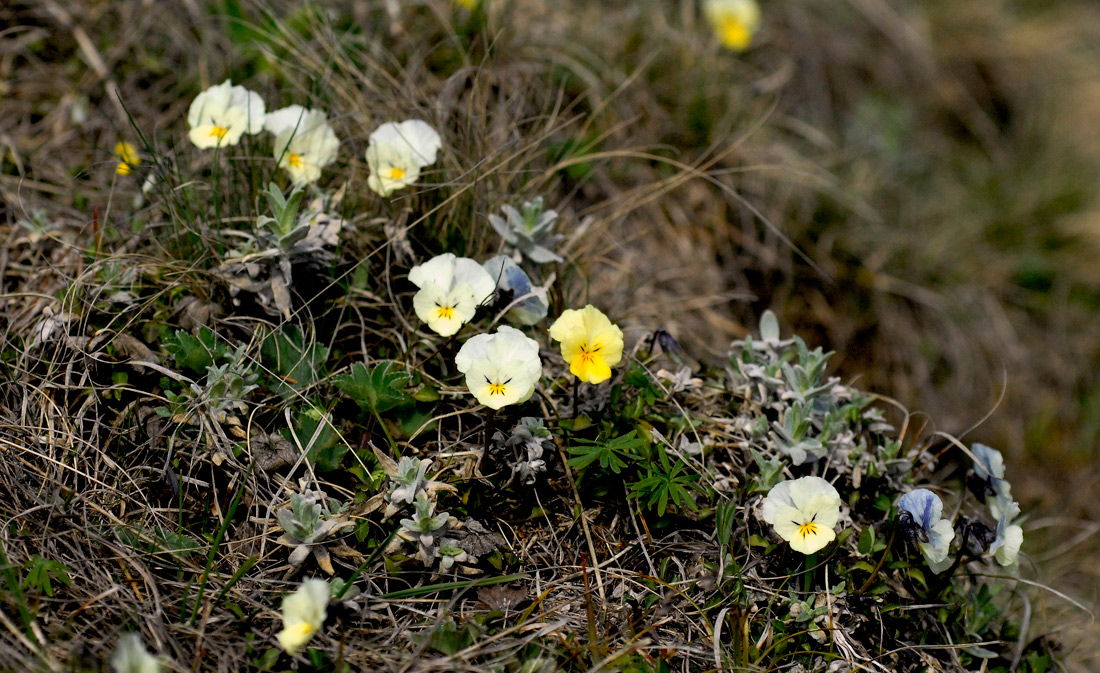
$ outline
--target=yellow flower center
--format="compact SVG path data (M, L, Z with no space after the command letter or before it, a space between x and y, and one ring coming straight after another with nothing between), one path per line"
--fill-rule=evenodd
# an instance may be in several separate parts
M506 395L507 386L512 379L511 378L501 383L494 383L487 377L485 377L486 382L489 386L489 392L490 396L498 395L502 396Z
M728 48L736 50L742 50L748 47L752 37L749 27L741 20L732 16L728 16L722 18L717 21L715 26L718 37L722 44Z
M454 315L455 307L453 306L443 306L437 304L437 314L440 319L453 319Z
M799 525L798 532L803 539L810 535L814 535L818 534L818 525L812 521Z
M399 167L391 167L389 170L389 179L396 180L400 180L404 178L405 174L405 170Z
M601 348L600 346L591 346L587 343L585 343L580 345L580 353L577 357L583 363L591 364L595 362L598 355L597 355Z
M225 127L214 125L210 131L210 135L220 140L224 138L228 134L229 129Z
M287 159L289 167L297 168L301 168L303 163L302 156L299 154L290 153Z

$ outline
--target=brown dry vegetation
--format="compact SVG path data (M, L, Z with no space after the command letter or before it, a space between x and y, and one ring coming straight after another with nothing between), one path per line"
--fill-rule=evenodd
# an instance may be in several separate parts
M190 591L172 584L99 529L142 503L124 498L121 511L102 504L135 484L119 477L107 447L137 445L138 410L108 418L82 389L108 386L115 352L25 351L45 312L77 314L77 333L140 333L146 316L169 322L182 294L225 303L225 294L200 260L153 254L175 229L161 211L131 206L140 182L115 175L110 151L117 140L147 138L146 154L190 172L208 165L186 142L183 118L193 94L228 77L262 93L271 107L308 99L327 109L345 146L328 181L350 184L345 210L362 233L345 252L368 254L372 274L407 264L398 245L376 254L387 221L435 230L412 238L416 256L460 238L471 256L497 246L484 218L496 205L543 193L565 222L589 224L569 241L568 305L590 298L622 322L634 338L663 324L699 362L720 361L730 340L752 333L761 310L771 308L811 345L837 351L830 366L847 380L924 413L928 428L987 442L1005 450L1017 498L1036 515L1026 527L1035 580L1099 606L1100 456L1100 265L1100 134L1100 10L1086 2L851 1L769 1L758 45L741 57L721 52L709 39L692 2L503 2L480 34L447 2L347 2L307 12L293 2L42 1L0 8L0 237L0 347L0 448L5 548L16 566L35 552L79 569L85 590L57 618L79 623L79 636L44 655L59 667L96 667L108 649L93 634L116 634L125 619L140 623L177 662L192 662L194 646L222 654L221 671L246 666L235 626L206 618L167 627L160 596ZM452 132L439 167L456 198L414 197L389 208L363 193L366 137L380 121L419 115ZM1060 632L1070 670L1095 670L1097 627L1050 591L1031 593L1032 632ZM97 323L85 308L114 289L102 279L108 263L130 267L147 290L138 309ZM561 620L512 637L534 641L554 631L583 631L584 593L576 567L553 573ZM274 569L239 587L241 608L275 624L271 598L287 587ZM527 563L551 567L586 550L556 547L558 539L528 539ZM203 506L219 521L238 483L218 485ZM397 661L378 649L347 653L364 671ZM222 323L245 333L268 323L223 307ZM18 224L40 209L52 228L40 241ZM34 647L7 626L5 659ZM232 568L256 551L242 543L225 561ZM422 661L423 670L458 667L453 657ZM397 628L384 644L400 650L409 640ZM79 485L81 506L55 506ZM249 497L273 499L278 489L263 483ZM684 659L699 668L714 664L704 652ZM186 571L203 574L204 549ZM417 610L385 617L406 625ZM148 515L171 524L172 507ZM256 200L242 192L243 211L252 214ZM342 330L378 327L348 319ZM183 222L201 238L204 222ZM352 310L387 300L370 296ZM259 524L236 535L260 536Z

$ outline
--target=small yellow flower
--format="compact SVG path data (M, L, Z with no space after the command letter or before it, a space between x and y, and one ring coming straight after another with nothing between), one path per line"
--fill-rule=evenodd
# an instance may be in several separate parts
M320 179L322 168L335 160L340 143L323 111L307 109L297 105L292 105L265 115L264 128L275 135L274 155L279 161L279 166L286 170L295 184L307 184Z
M134 145L125 141L121 141L116 144L114 148L114 154L119 162L115 172L120 175L129 175L132 171L133 167L139 165L142 161Z
M841 499L835 488L824 479L812 475L797 479L783 481L773 487L762 504L762 518L773 527L782 538L788 541L793 549L807 555L817 552L836 538L834 527L839 519Z
M468 10L473 10L476 6L479 0L455 0L456 4L457 4Z
M761 19L761 12L756 0L704 0L704 12L716 35L723 46L734 51L743 51L749 47L755 34L759 28Z
M436 162L438 152L442 147L441 137L430 125L420 120L408 120L398 123L384 123L371 134L366 155L366 159L370 172L367 183L369 188L382 196L388 197L391 193L416 182L423 168Z
M213 86L200 93L192 102L188 110L189 137L194 145L202 149L236 145L244 133L256 134L264 127L265 106L259 95L240 86L234 86L229 79L221 84Z
M550 337L561 344L561 353L570 366L570 371L582 381L597 384L611 378L611 368L621 360L624 344L622 330L615 325L600 311L590 304L583 309L566 309L549 329Z
M303 581L298 590L284 598L282 602L282 612L284 627L277 635L280 646L289 653L293 654L303 646L320 630L327 615L326 607L329 601L329 590L327 582L321 579L311 578Z
M114 653L110 661L112 667L115 673L160 673L163 669L159 660L145 649L140 636L136 633L130 632L121 635L119 639Z

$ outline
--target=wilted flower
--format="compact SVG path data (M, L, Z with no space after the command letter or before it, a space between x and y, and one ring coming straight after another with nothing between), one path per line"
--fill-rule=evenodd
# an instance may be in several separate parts
M117 174L122 175L129 175L132 171L133 167L139 165L142 161L134 145L126 141L120 141L114 147L113 153L119 162L116 169Z
M545 318L548 312L548 300L546 288L534 286L527 274L506 255L497 255L486 262L483 266L497 284L497 291L508 300L507 305L511 307L505 316L510 322L520 325L533 325Z
M453 253L445 253L411 269L408 278L420 289L413 298L414 309L417 315L428 327L442 336L454 335L466 322L472 319L479 304L492 295L495 289L495 281L482 266L472 259L456 257Z
M278 643L289 653L294 654L313 637L314 633L320 630L327 615L326 610L330 596L328 584L323 579L310 578L303 581L298 590L282 599L282 614L284 627L277 635Z
M162 667L158 659L149 653L145 648L139 634L131 632L121 635L110 661L112 667L116 673L160 673Z
M236 145L244 133L256 134L264 127L265 106L259 95L240 86L233 86L229 79L221 84L213 86L199 94L192 103L188 111L189 137L196 146L203 149Z
M951 566L952 561L947 558L950 543L954 537L955 533L950 521L942 518L943 505L941 499L929 490L921 488L905 494L898 500L903 527L909 535L915 539L931 570L938 574Z
M408 120L398 123L391 122L383 124L371 134L366 159L370 172L368 187L382 196L388 196L393 192L416 182L422 169L434 163L442 146L441 136L429 125L421 120Z
M705 0L703 9L706 16L723 47L736 51L742 51L750 45L753 37L759 27L761 18L760 8L755 0Z
M458 370L465 374L468 388L478 401L493 409L499 409L506 405L524 402L530 398L542 374L542 368L538 343L518 330L508 326L500 326L495 334L478 334L464 343L455 357L455 363Z
M1019 504L1013 501L1003 508L998 519L994 540L988 549L993 555L998 564L1008 567L1016 564L1023 537L1022 527L1012 522L1020 513Z
M274 155L279 161L279 167L284 168L296 184L312 183L320 178L322 168L335 160L340 143L323 111L306 109L298 105L292 105L265 115L264 129L275 134Z
M790 544L793 549L807 555L819 551L837 536L833 529L839 518L841 501L838 492L829 482L817 476L807 476L798 479L782 481L772 488L762 504L762 518L774 527L777 533Z
M620 361L624 344L622 331L600 311L590 304L583 309L566 309L549 329L550 337L560 343L562 356L570 365L570 371L582 381L597 384L611 377L611 367Z

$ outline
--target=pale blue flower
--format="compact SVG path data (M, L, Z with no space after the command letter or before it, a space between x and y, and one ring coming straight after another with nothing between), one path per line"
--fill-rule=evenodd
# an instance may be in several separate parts
M1000 514L993 543L989 546L989 552L993 554L996 561L1002 566L1009 567L1016 565L1019 551L1023 540L1023 532L1021 526L1013 524L1013 520L1020 514L1019 504L1013 501L1006 506Z
M994 518L999 518L1009 504L1013 502L1011 494L1011 485L1004 478L1005 471L1003 458L1000 452L990 447L980 443L975 443L971 448L975 461L974 466L975 476L988 485L986 492L986 502Z
M512 259L505 255L497 255L483 264L485 269L496 282L498 291L505 296L510 296L509 304L510 308L505 317L514 324L523 325L534 325L548 315L548 300L546 288L534 286L526 273Z
M952 562L948 557L949 546L954 537L955 533L950 521L942 518L943 505L941 499L929 490L921 488L903 495L897 503L902 512L903 524L907 519L912 524L905 524L908 532L913 535L931 570L938 574L951 566Z

